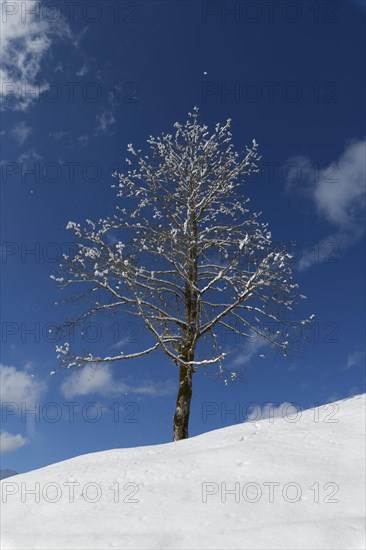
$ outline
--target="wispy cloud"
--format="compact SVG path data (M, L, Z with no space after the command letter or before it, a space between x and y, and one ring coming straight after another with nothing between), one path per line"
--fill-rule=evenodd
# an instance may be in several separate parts
M41 154L40 156L33 148L25 152L20 155L17 160L20 168L21 173L23 178L26 178L27 173L31 173L35 166L42 158Z
M176 391L176 385L171 379L163 382L146 381L138 385L131 384L127 382L116 380L109 365L94 364L90 363L67 376L60 388L63 395L66 399L71 399L77 396L84 396L92 394L99 394L108 397L110 397L124 393L128 393L155 397L159 397L172 394Z
M31 373L27 364L23 370L15 368L17 367L0 364L0 403L9 402L16 404L20 408L21 404L24 404L28 409L32 408L46 390L46 384L36 379Z
M89 71L89 70L86 64L84 64L76 73L76 75L81 77L86 75Z
M33 148L23 153L19 156L17 160L22 165L28 164L30 162L36 162L42 159L42 155L38 154Z
M11 452L17 450L25 445L27 442L26 438L19 434L15 435L9 433L5 431L0 431L0 453L2 454L7 452Z
M13 138L17 141L19 145L23 145L27 140L30 136L33 130L30 126L27 125L25 121L20 121L14 126L11 132Z
M353 353L352 353L348 356L345 369L346 368L347 369L360 366L365 366L365 361L366 357L365 355L365 351L358 351Z
M19 0L14 0L10 2L2 2L2 8L9 4L9 10L2 9L1 41L2 65L0 71L0 100L3 105L14 110L25 110L38 99L41 93L48 89L49 85L45 78L41 84L39 80L41 71L45 60L56 40L73 40L70 28L66 20L60 17L53 21L41 14L41 2L34 0L27 0L27 7L28 15L24 16L24 9L25 3ZM29 15L32 11L39 14L39 16Z
M127 334L122 338L111 346L109 347L112 349L121 349L126 346L137 341L135 337L131 334Z
M323 257L330 262L338 260L338 256L341 251L344 250L356 242L364 233L364 228L361 226L349 232L345 231L338 231L325 237L318 242L316 250L312 247L306 248L302 251L302 254L297 266L300 271L304 271L312 266L316 263L315 260L318 256Z
M67 132L63 131L60 131L56 132L50 132L48 136L55 140L58 141L67 136Z
M319 180L314 190L314 200L319 213L325 217L328 221L337 227L347 230L360 222L360 217L365 206L365 184L366 140L351 142L339 159L328 167L320 171ZM329 168L334 168L334 176L329 176Z
M102 110L96 115L97 125L94 136L104 135L113 135L116 122L115 112L117 105L114 95L111 91L108 95L108 105L102 108Z
M299 412L299 408L295 405L291 403L287 402L279 403L270 403L265 403L262 407L258 406L254 406L250 407L248 412L247 419L248 421L267 420L272 420L275 418L279 418L296 417Z
M312 201L320 218L325 220L334 227L335 231L322 239L319 244L319 249L327 250L330 246L340 251L346 248L358 240L364 234L365 188L366 171L365 167L366 151L366 140L353 140L347 146L338 160L330 163L318 172L315 178L314 165L308 157L300 156L288 159L288 164L292 163L297 171L301 171L303 185L299 186L298 181L294 184L294 180L289 173L287 191L298 194L304 200ZM314 263L314 251L309 249L304 251L298 266L300 270L304 270Z
M102 112L98 113L96 118L97 120L97 127L94 135L105 134L111 135L113 133L113 129L116 122L116 118L115 117L112 109L104 108Z
M253 339L248 339L248 341L242 346L233 359L231 363L231 367L242 367L248 364L254 358L265 358L264 353L258 353L262 350L268 346L268 341L263 338L253 337Z

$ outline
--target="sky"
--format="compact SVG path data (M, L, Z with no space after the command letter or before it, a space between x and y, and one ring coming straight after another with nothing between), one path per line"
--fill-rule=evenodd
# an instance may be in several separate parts
M91 364L78 371L62 370L56 357L54 328L76 312L78 305L62 304L63 294L49 275L57 273L58 257L70 250L72 237L66 226L70 220L80 223L112 214L116 201L112 172L124 169L128 142L144 149L147 137L170 130L175 121L184 122L194 106L199 106L201 119L211 127L232 117L233 144L241 151L255 138L262 156L262 171L246 185L253 210L262 211L276 241L286 244L294 254L294 272L307 299L300 304L299 315L317 315L302 352L290 361L263 350L259 342L236 341L229 333L220 336L236 350L227 360L243 371L242 381L226 386L207 370L195 374L190 425L190 436L283 410L300 410L365 392L365 251L364 244L365 180L365 3L360 1L308 2L222 1L144 1L18 2L1 0L1 242L1 400L2 404L1 467L23 472L78 455L113 448L170 442L178 378L176 367L160 354L96 369ZM143 327L123 314L117 318L105 318L72 336L79 348L109 354L122 349L131 353L144 349L147 339ZM327 407L323 419L338 411Z

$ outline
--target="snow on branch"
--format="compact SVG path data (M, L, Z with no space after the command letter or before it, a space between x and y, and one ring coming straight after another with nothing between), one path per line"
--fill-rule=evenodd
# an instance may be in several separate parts
M117 199L115 212L109 217L93 221L87 220L85 225L70 221L66 228L74 233L77 246L73 254L64 256L55 279L63 288L78 285L85 287L89 306L73 323L111 310L137 316L156 344L144 351L113 357L72 355L69 349L60 353L70 366L88 361L105 362L137 358L159 349L177 364L197 367L218 364L221 370L227 353L214 329L220 327L247 335L255 331L286 354L289 347L288 329L293 319L293 311L298 301L304 297L293 279L291 257L283 247L274 244L267 224L261 220L261 213L251 212L246 187L249 177L259 169L258 143L254 140L241 152L236 151L232 142L231 120L217 124L212 132L200 122L199 111L195 107L185 124L175 123L172 132L149 138L146 152L128 144L128 170L114 174ZM265 321L279 325L285 329L272 339L261 327ZM312 321L303 318L297 322L303 325ZM196 357L201 353L203 341L205 357ZM211 345L206 344L210 335Z

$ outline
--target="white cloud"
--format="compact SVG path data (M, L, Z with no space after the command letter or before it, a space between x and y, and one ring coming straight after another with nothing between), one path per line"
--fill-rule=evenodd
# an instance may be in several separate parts
M53 21L42 13L41 2L34 0L23 1L17 0L8 1L1 0L2 16L1 35L2 65L0 72L0 99L2 103L6 103L7 108L18 110L24 110L36 100L43 91L48 89L47 81L39 82L40 75L43 64L52 47L55 39L72 39L71 32L66 20L60 16ZM31 14L30 11L36 11L37 17Z
M27 168L29 163L30 162L34 163L42 159L42 156L37 153L34 149L30 149L19 156L17 160L20 165L24 168L25 164Z
M63 131L59 131L57 132L50 132L48 136L58 141L67 136L67 132Z
M0 403L9 402L17 404L20 407L23 402L27 408L32 408L36 402L38 402L41 396L46 389L46 384L37 380L29 371L29 369L23 370L18 370L13 366L7 366L0 363Z
M85 63L76 73L76 75L81 77L85 75L90 71Z
M112 111L113 110L105 109L100 113L99 112L96 118L97 120L97 126L96 130L95 135L104 134L111 134L112 127L116 124L116 119Z
M132 393L136 394L149 396L154 397L161 397L169 395L175 394L178 388L177 384L172 380L167 380L163 382L157 382L147 381L140 385L135 387L127 384L127 393Z
M63 72L63 67L62 63L59 62L55 68L54 71L55 73L59 72Z
M314 190L314 200L320 214L325 216L328 221L341 229L351 227L358 222L365 206L365 180L366 172L365 168L366 156L366 140L361 141L355 141L350 144L338 161L333 163L320 172L319 177L319 181ZM334 174L329 176L329 170L334 170Z
M359 366L365 366L365 351L358 351L360 352L355 352L350 354L347 359L346 365L346 369Z
M19 434L15 435L9 433L5 431L0 431L0 453L2 454L7 452L11 452L17 450L25 445L27 442L26 438L25 438Z
M249 339L236 355L231 364L232 367L240 367L244 366L250 362L252 358L256 357L265 358L265 354L259 353L264 347L265 349L268 345L268 341L258 336L254 336L252 341Z
M67 377L61 385L61 391L66 399L71 399L77 396L85 396L91 394L99 394L105 396L111 396L124 393L130 393L149 396L159 397L172 394L176 391L176 384L170 380L163 382L156 382L148 381L138 385L132 385L126 382L119 381L114 379L110 365L90 363L76 370Z
M82 396L94 393L107 394L117 392L116 387L113 382L113 378L109 367L105 366L104 368L96 364L89 364L84 367L79 369L68 375L61 385L61 391L65 398L70 399L76 396Z
M287 179L287 190L295 192L304 199L311 199L319 216L324 219L337 230L320 241L319 249L327 250L331 247L338 251L343 250L358 240L364 234L365 189L366 167L366 140L352 140L338 160L330 163L320 170L315 170L316 164L312 163L309 158L301 156L290 158L286 164L288 168L286 173ZM314 263L314 251L309 249L304 251L299 263L299 269L305 269ZM298 185L300 175L303 186Z
M316 247L311 247L303 250L297 266L300 270L304 270L310 267L316 263L324 261L325 262L330 263L339 261L340 257L339 253L355 242L358 238L362 236L364 230L361 225L356 232L356 227L353 232L339 231L329 235L318 242Z
M20 121L20 122L16 124L13 128L11 133L12 133L13 138L17 141L19 145L23 145L27 139L28 139L32 132L32 128L27 125L25 121Z
M133 343L133 336L130 334L128 334L126 335L110 347L112 348L110 349L121 349L131 343Z
M288 418L294 422L301 411L298 405L287 402L279 403L267 403L261 407L259 406L252 406L249 410L247 417L247 421L267 420L271 421L275 418Z

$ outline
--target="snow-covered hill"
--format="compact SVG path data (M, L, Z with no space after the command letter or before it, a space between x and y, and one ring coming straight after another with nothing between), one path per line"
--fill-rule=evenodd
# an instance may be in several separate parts
M352 549L365 547L364 521L365 509L364 489L365 463L365 396L361 395L337 402L332 406L304 411L296 422L281 418L269 419L232 426L177 443L129 449L118 449L82 456L2 481L1 529L2 549L105 549L109 548L194 549L233 548L238 549ZM35 494L27 494L28 490L35 490Z

